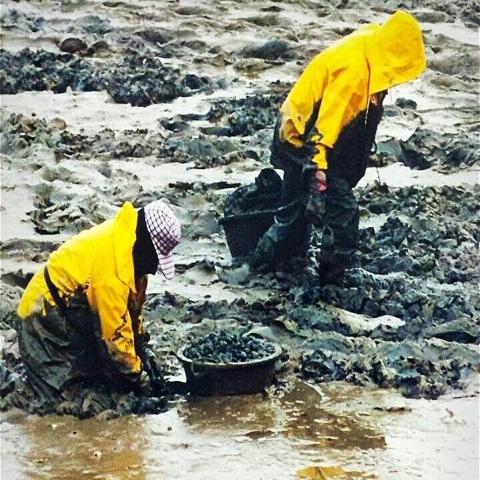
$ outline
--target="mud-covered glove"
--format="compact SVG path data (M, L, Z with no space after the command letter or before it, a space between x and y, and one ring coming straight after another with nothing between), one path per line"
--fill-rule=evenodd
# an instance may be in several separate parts
M164 379L163 371L158 361L154 352L148 347L146 347L140 356L143 364L143 369L147 374L150 380L150 386L154 392L160 392L164 387L165 382Z
M305 202L305 216L309 221L318 226L322 224L325 213L326 189L326 177L324 187L319 188L319 181L317 175L320 172L325 175L325 172L317 169L314 165L310 165L304 169L305 180L307 187ZM320 179L323 180L323 175Z

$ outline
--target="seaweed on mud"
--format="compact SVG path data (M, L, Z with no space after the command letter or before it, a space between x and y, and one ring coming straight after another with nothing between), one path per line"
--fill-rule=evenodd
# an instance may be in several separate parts
M93 141L85 135L72 132L66 129L63 121L56 119L49 122L43 119L34 116L30 117L19 114L13 113L8 116L2 117L1 122L2 131L1 136L0 149L2 153L14 153L18 155L25 156L30 153L30 148L35 145L44 145L52 149L57 157L79 154L88 150Z
M305 377L320 382L335 380L343 380L362 385L375 384L383 388L397 388L405 397L434 399L446 392L448 388L461 388L465 386L473 372L479 365L479 354L463 345L454 345L430 340L415 342L406 340L401 342L384 342L377 344L359 343L357 348L343 352L338 349L330 349L327 342L320 342L314 351L303 358L302 372Z
M466 187L413 187L389 190L381 196L377 186L364 189L360 204L373 212L388 214L388 218L378 231L371 228L361 230L359 252L355 255L354 268L347 272L344 288L329 286L319 291L319 297L326 302L354 312L374 316L389 314L407 320L414 320L420 317L429 322L443 322L463 318L474 318L479 315L478 306L479 295L475 286L479 276L475 266L479 260L478 247L480 240L479 230L480 222L474 213L480 206L478 195ZM389 200L380 204L382 197Z
M242 48L239 53L240 57L251 58L259 58L272 61L285 60L291 60L294 56L289 43L283 40L274 39L266 42L260 45L253 45Z
M177 69L165 65L158 59L152 56L132 56L124 59L122 63L115 68L109 77L107 90L117 103L129 103L133 106L147 106L151 104L169 101L180 96L187 96L210 88L210 81L205 77L200 77L194 74L183 74Z
M221 165L226 165L245 158L240 144L233 140L202 135L194 138L190 135L172 135L167 138L162 148L161 155L175 162L184 163L194 160L194 168L208 168Z
M156 135L150 135L147 129L124 130L118 133L106 127L93 135L72 132L66 122L58 118L49 121L33 116L29 117L19 114L13 113L9 115L0 115L2 129L0 147L0 152L24 158L32 154L37 146L46 147L52 150L56 159L73 156L77 159L84 159L88 160L92 157L105 159L130 158L143 158L151 156L158 157L161 153L165 153L165 143L163 137ZM102 171L108 171L105 165Z
M95 69L90 62L68 53L59 54L43 50L33 51L27 48L15 53L11 53L1 49L0 54L0 94L15 94L22 91L36 91L51 90L56 93L63 93L69 88L80 91L98 91L106 88L106 81L102 74Z
M413 169L422 170L432 168L447 173L473 167L480 163L480 140L476 132L464 132L460 134L439 133L429 129L418 128L407 140L400 140L393 138L378 142L377 151L374 161L377 166L383 166L395 162L400 162ZM402 103L403 108L414 108Z
M42 50L34 51L24 49L17 53L11 53L0 49L0 94L13 94L23 91L36 91L51 90L56 93L64 93L68 88L79 91L92 91L107 90L116 103L129 103L134 106L142 106L169 101L180 96L186 96L211 88L209 79L191 73L183 74L177 69L165 65L153 55L129 55L122 62L114 65L110 68L93 64L87 60L67 53L58 54Z
M103 18L97 15L85 15L77 20L75 23L75 27L80 29L87 33L91 34L104 35L110 32L114 29L111 23L107 18Z
M273 128L277 118L280 105L286 95L286 91L250 95L244 98L236 99L225 99L214 101L207 115L207 119L211 122L217 122L222 121L223 126L210 127L204 129L205 133L210 133L225 136L247 136L255 134L257 131L267 128Z

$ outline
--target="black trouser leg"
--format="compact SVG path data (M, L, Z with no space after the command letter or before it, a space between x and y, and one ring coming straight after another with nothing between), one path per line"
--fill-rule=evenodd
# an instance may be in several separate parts
M31 384L39 396L58 403L84 387L97 387L114 390L119 389L128 381L117 370L111 359L101 338L98 315L92 311L83 292L76 292L69 300L66 316L56 307L46 306L46 316L39 313L20 321L19 348Z
M348 182L339 177L332 176L327 179L327 186L324 220L324 231L322 236L320 274L322 283L341 283L345 269L358 246L359 226L359 214L357 201Z

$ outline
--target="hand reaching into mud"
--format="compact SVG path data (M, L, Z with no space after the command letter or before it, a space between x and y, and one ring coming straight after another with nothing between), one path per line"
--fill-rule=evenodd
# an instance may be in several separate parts
M163 389L165 383L164 378L163 371L154 353L148 346L141 355L144 370L147 374L150 380L150 386L154 392L161 392Z

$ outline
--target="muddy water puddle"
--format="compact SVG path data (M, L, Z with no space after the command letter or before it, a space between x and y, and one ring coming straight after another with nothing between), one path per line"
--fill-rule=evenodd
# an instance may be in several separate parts
M316 387L298 381L295 386L263 395L203 398L180 400L166 413L152 416L119 418L111 421L89 420L80 421L70 417L47 416L39 417L16 412L2 414L2 479L69 479L74 478L97 479L295 479L297 471L310 466L321 467L338 475L324 478L366 479L461 478L475 479L478 462L478 422L478 397L444 398L434 402L404 399L387 390L369 390L339 383Z

